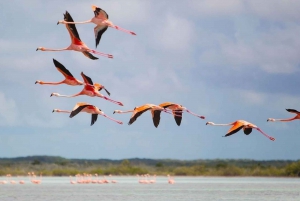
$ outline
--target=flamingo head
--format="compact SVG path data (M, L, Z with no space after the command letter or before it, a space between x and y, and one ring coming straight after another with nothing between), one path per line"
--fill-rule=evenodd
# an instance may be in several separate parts
M50 97L55 96L59 96L61 94L55 93L51 93Z
M60 24L67 24L64 22L67 22L63 20L59 20L57 23L57 25Z
M118 110L114 110L113 114L118 113L122 113L122 111Z
M38 51L39 50L44 51L46 49L43 47L39 47L35 50Z
M55 112L60 112L60 110L58 109L53 109L52 113Z
M272 121L270 122L275 122L275 119L271 118L269 118L268 117L267 122Z
M212 122L207 122L206 125L216 125Z

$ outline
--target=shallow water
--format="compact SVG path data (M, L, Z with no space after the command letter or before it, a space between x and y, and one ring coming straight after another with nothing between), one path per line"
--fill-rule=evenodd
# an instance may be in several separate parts
M203 201L224 200L252 200L263 201L267 200L294 201L300 201L300 178L264 178L242 177L175 177L175 184L172 185L167 183L167 177L157 177L156 183L152 184L139 184L136 177L112 177L119 182L115 184L70 184L69 177L43 177L42 183L38 185L30 183L27 178L25 185L15 184L0 184L0 201L10 201L14 200L29 201L41 200L44 201L92 201L96 200L107 201L111 200L116 201L172 201L177 200L184 201L205 200ZM0 177L0 181L8 179ZM17 181L18 178L11 178Z

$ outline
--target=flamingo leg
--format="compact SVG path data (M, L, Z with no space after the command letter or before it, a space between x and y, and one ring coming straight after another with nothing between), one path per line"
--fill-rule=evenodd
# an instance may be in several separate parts
M113 58L113 55L100 52L95 51L95 50L90 49L89 51L94 54L95 54L106 57L111 58Z
M114 26L116 25L112 26L111 27L116 29L127 33L132 35L136 35L137 34L133 32L125 29L118 26Z
M123 122L116 120L104 114L103 116L117 123L122 124L123 124Z
M255 128L265 136L270 139L270 140L275 141L275 138L270 136L263 132L260 128Z
M206 119L204 118L206 117L198 115L194 113L187 109L186 108L186 112L187 112L202 119Z
M108 97L104 96L103 97L104 99L119 105L122 106L124 105L121 103L121 102L110 99Z

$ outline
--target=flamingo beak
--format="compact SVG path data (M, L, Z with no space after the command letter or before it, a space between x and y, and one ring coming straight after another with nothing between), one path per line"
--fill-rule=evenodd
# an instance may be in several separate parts
M34 83L37 84L37 81Z
M38 48L35 50L38 51Z
M59 20L57 23L58 26L59 22Z
M112 113L115 114L115 111Z
M52 114L54 111L53 109Z
M53 94L51 94L50 96L51 98Z
M208 122L205 124L208 125Z

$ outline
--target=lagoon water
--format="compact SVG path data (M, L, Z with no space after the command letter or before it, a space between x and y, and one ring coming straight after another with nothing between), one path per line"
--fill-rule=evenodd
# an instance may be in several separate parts
M0 201L94 201L172 201L196 201L201 200L205 201L236 200L275 201L273 200L284 201L300 201L300 178L278 178L244 177L174 177L176 183L172 185L167 183L167 177L157 177L156 184L139 184L136 177L122 176L124 177L112 177L119 182L115 184L70 184L68 177L43 177L42 182L40 185L33 184L26 180L24 185L16 184L0 184ZM7 179L0 176L0 181ZM17 181L17 177L12 179Z

